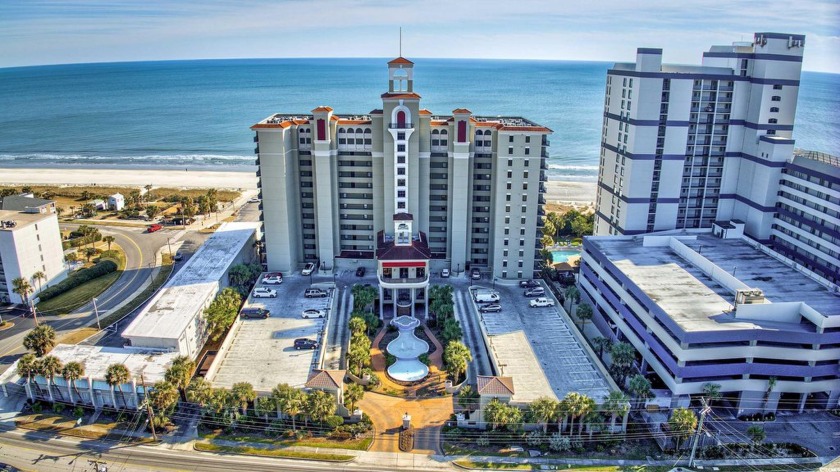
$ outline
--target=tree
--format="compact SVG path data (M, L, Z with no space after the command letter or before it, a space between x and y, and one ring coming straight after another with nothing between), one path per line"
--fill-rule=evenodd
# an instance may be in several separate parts
M29 303L29 296L33 291L32 287L28 280L22 277L18 277L12 280L13 292L21 297L24 303Z
M208 325L207 328L210 334L210 339L214 341L218 340L221 336L232 325L235 320L242 302L242 295L237 291L229 286L221 291L204 311L205 317Z
M61 372L63 365L59 358L52 356L45 356L40 361L40 369L42 373L47 381L47 387L48 391L52 391L52 387L54 386L54 381L55 375ZM58 388L56 387L60 399L63 400L63 396Z
M721 397L720 389L722 385L714 383L705 383L703 386L703 394L706 399L709 406L711 406L713 402Z
M296 429L295 420L297 415L302 411L306 394L286 384L278 384L272 391L272 396L278 409L285 415L289 416L292 421L293 432Z
M591 398L577 392L569 392L562 401L565 411L570 417L570 432L574 432L574 422L576 418L582 418L594 405L594 400L591 405L590 402Z
M679 450L682 440L688 438L691 434L695 432L697 425L697 418L694 412L685 408L676 408L673 412L668 421L669 427L674 435L676 444L674 449Z
M578 302L580 297L580 293L576 286L570 285L565 289L564 294L565 300L570 302L569 310L567 311L571 312L572 307L574 303Z
M523 419L522 411L517 408L501 402L494 398L485 406L484 413L484 420L491 425L493 431L502 426L512 432L516 431L521 427Z
M335 413L337 407L335 399L331 394L321 390L313 390L307 397L304 408L309 418L322 424L324 420Z
M352 336L363 335L367 329L367 325L363 319L359 317L352 317L349 321L348 326Z
M267 397L257 397L254 402L254 409L256 415L264 418L264 420L268 421L268 416L272 414L276 414L276 409L277 409L275 401L273 397L269 396Z
M37 271L31 276L33 283L37 282L39 291L40 293L41 287L41 282L47 279L47 278L46 274L42 271Z
M609 368L610 373L615 377L618 385L623 386L626 378L632 371L635 358L635 349L631 344L624 342L619 342L614 344L610 347L610 351L612 363Z
M121 395L124 407L128 409L128 406L122 385L128 382L130 378L130 373L127 367L124 364L116 363L109 366L106 371L105 379L107 384L115 391L119 388L120 395Z
M179 396L177 388L171 383L165 380L156 382L148 393L148 400L151 407L156 413L156 423L162 425L168 423L169 417L177 402Z
M592 339L592 344L594 348L598 350L598 355L603 361L603 354L605 349L609 347L612 343L610 339L600 336L598 336Z
M461 341L450 341L444 349L443 358L445 369L454 383L458 383L462 373L466 372L467 365L472 359L470 351Z
M370 356L371 342L369 338L363 334L352 336L347 355L347 361L351 371L356 375L361 375L363 369L370 365Z
M471 411L475 410L478 404L479 394L469 385L464 385L458 393L458 405L462 408Z
M145 211L148 218L154 220L154 219L160 212L160 208L155 205L151 204L150 204L145 207Z
M64 365L62 372L62 375L67 383L72 386L78 400L82 399L75 382L85 375L85 365L79 362L71 361Z
M354 307L354 311L365 311L368 307L372 311L373 303L376 297L376 291L370 286L356 284L352 287L351 291L354 301L353 303Z
M56 345L56 333L53 327L45 324L32 329L26 336L23 341L23 346L27 349L32 351L35 355L39 357L43 356L51 350Z
M581 331L583 331L583 327L586 322L592 319L593 315L593 310L591 306L587 303L582 303L577 306L576 313L577 318L581 321Z
M628 386L628 392L633 396L635 405L637 407L645 400L652 397L651 386L650 381L641 374L636 374L630 378Z
M442 336L446 342L450 342L459 340L463 337L463 333L462 329L458 320L453 317L447 317L443 325Z
M539 397L532 402L529 406L529 412L534 421L542 424L543 428L543 434L547 433L548 423L556 419L558 415L559 403L557 400L547 397Z
M194 361L186 356L179 356L173 359L171 366L165 371L164 379L175 387L183 400L187 399L186 394L186 390L190 383L191 378L196 366Z
M212 388L209 382L202 377L198 377L191 380L186 390L185 394L188 401L199 404L200 407L204 408L210 401L212 394Z
M38 366L36 365L38 362L36 356L31 353L26 353L17 361L17 373L21 378L25 377L27 381L27 385L31 386L32 380L37 374Z
M87 262L90 262L92 257L96 255L98 250L92 247L87 247L82 250L82 251L85 256L87 260Z
M66 262L70 263L70 264L74 263L78 260L78 256L77 252L72 252L65 254L64 258Z
M752 444L753 448L759 445L765 440L766 436L765 430L762 426L756 425L752 425L745 431L750 437Z
M543 221L543 225L542 232L544 236L549 236L553 240L557 233L557 229L553 221L546 217Z
M586 235L590 235L593 233L594 219L594 215L583 215L579 214L570 221L571 233L577 237L582 237Z
M112 243L117 239L113 236L107 235L109 236L104 236L102 239L103 242L107 243L108 251L110 251Z
M541 243L544 248L552 247L554 245L554 241L552 237L548 235L544 235L541 239Z
M604 412L610 415L610 432L614 431L616 417L625 415L629 409L628 397L623 392L617 391L612 391L604 398L604 402L601 407Z
M251 384L247 382L240 382L233 384L231 390L232 397L238 402L239 407L242 409L242 414L247 415L248 404L256 399L256 394Z
M362 386L354 383L351 383L346 386L344 394L344 404L351 412L354 411L356 404L363 399L365 391Z

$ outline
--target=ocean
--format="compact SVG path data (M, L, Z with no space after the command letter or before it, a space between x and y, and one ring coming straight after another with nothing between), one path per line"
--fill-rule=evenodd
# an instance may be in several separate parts
M387 89L387 59L248 59L86 64L7 68L0 70L0 167L51 167L74 166L167 168L176 167L231 170L253 168L254 158L251 125L273 113L304 114L321 105L330 105L339 114L365 114L381 106L379 95ZM548 177L554 180L595 181L597 174L605 74L611 63L550 61L416 59L415 64L415 90L423 97L420 105L439 115L464 106L479 115L520 115L552 129ZM798 147L840 155L840 75L803 72L794 135Z

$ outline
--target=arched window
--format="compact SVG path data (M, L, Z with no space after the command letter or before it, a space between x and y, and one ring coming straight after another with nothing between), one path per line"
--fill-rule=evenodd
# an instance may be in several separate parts
M466 136L467 131L466 122L464 121L459 121L458 124L458 135L457 133L458 142L465 142L467 141Z
M317 140L321 141L326 140L326 124L324 119L318 119L317 122Z
M767 123L774 124L778 123L778 120L775 118L770 118Z
M489 136L491 135L491 131L489 130L485 130L484 133L485 136Z
M434 135L438 135L439 133L439 131L437 130L433 130L432 133Z
M364 132L366 134L371 134L372 132L373 131L369 128L367 129L365 129Z
M441 130L440 134L443 135L448 135L448 131L446 129L442 129L444 130Z
M397 124L399 128L404 128L406 123L406 116L405 112L401 110L400 112L399 110L396 116L397 118Z
M356 133L362 133L364 132L362 128L357 128L356 131Z
M779 112L779 108L777 107L771 107L770 111L771 113L775 113Z

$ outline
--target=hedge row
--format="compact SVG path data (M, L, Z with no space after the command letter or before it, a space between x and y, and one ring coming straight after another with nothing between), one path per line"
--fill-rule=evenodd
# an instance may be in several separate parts
M82 269L74 273L61 282L40 292L38 296L41 301L47 300L76 287L84 283L99 277L116 271L118 267L116 262L108 259L103 259L90 268Z

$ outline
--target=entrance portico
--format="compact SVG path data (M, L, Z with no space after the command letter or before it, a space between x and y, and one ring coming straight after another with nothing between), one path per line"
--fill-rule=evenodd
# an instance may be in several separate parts
M396 237L380 232L378 236L377 253L377 273L379 285L380 318L385 319L385 305L392 305L394 317L405 315L418 318L416 307L418 303L422 303L424 320L428 315L427 292L429 281L429 271L428 267L430 256L425 234L419 231L415 236L411 232L413 216L408 213L396 213L394 219Z

